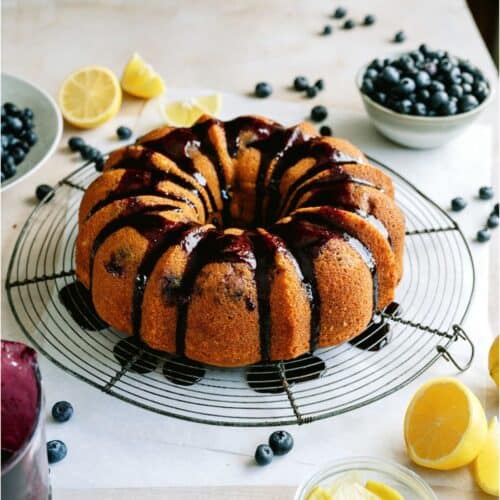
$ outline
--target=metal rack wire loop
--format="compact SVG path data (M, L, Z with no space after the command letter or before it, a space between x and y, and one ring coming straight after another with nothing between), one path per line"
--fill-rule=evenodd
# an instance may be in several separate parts
M75 281L74 256L78 209L83 193L98 174L90 161L60 181L53 197L44 199L34 210L22 229L9 264L6 282L7 295L14 316L20 327L37 349L64 370L110 395L154 412L195 422L229 426L255 426L304 424L350 411L385 397L407 385L440 359L450 361L457 370L464 371L470 366L474 353L473 342L460 326L469 308L475 281L471 254L463 235L455 222L441 209L414 186L388 167L370 157L372 162L390 174L395 182L397 202L405 213L407 224L405 272L396 294L396 302L375 317L363 335L339 346L319 350L313 355L273 364L260 364L244 369L223 369L210 367L155 351L109 327L98 318L83 290ZM453 346L467 352L467 361L461 364L451 352Z

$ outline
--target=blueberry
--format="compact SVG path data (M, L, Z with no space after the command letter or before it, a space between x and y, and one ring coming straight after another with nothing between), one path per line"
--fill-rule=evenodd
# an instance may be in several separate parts
M19 108L13 103L11 102L6 102L3 106L5 110L7 115L13 116L17 116L20 112Z
M443 83L436 80L432 80L428 88L431 94L441 91L443 91L445 90L445 86Z
M7 134L5 134L1 136L1 146L3 149L7 149L9 147L12 136Z
M9 155L6 158L2 163L2 171L4 174L6 178L8 178L12 177L16 174L17 170L16 163L13 157Z
M425 57L430 51L429 47L424 43L420 45L418 49Z
M346 20L343 25L343 29L348 30L352 29L355 27L355 23L354 20L350 19L348 20Z
M458 67L454 67L445 75L445 79L448 83L453 84L458 84L462 82L461 72L460 71Z
M467 112L472 110L478 106L479 104L478 100L473 95L467 94L460 98L458 102L458 106L461 112Z
M493 213L491 214L490 214L487 220L487 224L488 228L492 229L498 227L500 222L500 220L499 216Z
M381 71L384 67L384 62L382 59L378 58L372 61L368 67L376 70L377 71Z
M429 90L425 89L422 89L417 91L417 96L419 100L425 102L429 99L431 94L430 94Z
M492 214L494 214L498 216L500 216L500 208L499 203L496 203L494 206L494 208L492 212Z
M66 457L67 453L67 448L64 442L57 440L52 440L47 443L47 450L48 460L49 464L53 464L58 462L62 460Z
M0 182L4 182L6 179L6 177L3 171L0 171Z
M293 85L295 90L300 91L306 90L309 86L309 82L307 78L303 76L297 76L294 80Z
M382 105L384 105L386 101L387 97L387 96L385 93L381 92L375 92L372 96L373 100L378 103Z
M328 112L325 106L321 105L316 105L318 106L314 106L311 110L310 116L312 121L316 122L320 122L324 120L328 116Z
M463 83L462 86L463 94L471 94L472 92L472 85L467 83Z
M34 118L34 114L32 109L30 108L25 108L23 111L23 117L33 120Z
M393 41L396 43L401 43L405 41L406 39L406 33L405 35L404 31L398 31L395 35Z
M488 200L492 198L493 198L494 194L493 188L490 186L484 186L479 189L479 198L482 200Z
M462 197L457 197L451 200L451 207L453 211L460 211L464 209L467 205L467 204L466 200Z
M319 131L322 136L331 136L332 134L332 130L329 126L325 125L324 125L320 127Z
M416 85L414 80L410 78L406 77L402 79L401 79L399 83L396 88L396 92L397 91L399 95L408 95L414 92L416 88Z
M363 25L368 26L372 25L375 23L376 19L374 15L366 15L363 21Z
M439 64L439 68L442 72L446 73L452 70L453 66L451 62L448 58L444 58L446 59L442 59Z
M413 114L414 114L418 116L426 116L427 114L427 108L425 104L421 102L416 102L413 106Z
M281 430L272 433L269 438L269 445L274 453L274 454L278 456L287 454L293 447L294 442L293 438L289 432Z
M397 101L396 107L396 111L399 113L404 114L410 114L412 109L412 102L408 99L404 99L400 101Z
M255 460L257 464L262 466L270 464L272 462L274 455L273 451L270 446L264 444L260 444L256 449L255 454Z
M101 172L103 171L104 164L105 162L104 158L101 153L95 160L94 158L94 164L96 171Z
M23 148L19 145L11 149L11 154L17 166L18 165L25 159L26 154Z
M309 86L306 90L306 96L309 98L315 98L318 92L317 88L313 86Z
M325 25L321 33L323 36L328 35L330 35L332 32L332 26L330 25Z
M409 53L410 57L416 62L414 63L423 63L425 59L424 55L418 50L414 50Z
M38 137L36 133L32 130L30 130L26 132L23 137L26 142L29 146L33 146L38 141Z
M471 74L466 71L465 70L462 74L462 81L463 83L467 83L471 86L474 82L474 78Z
M455 100L448 100L448 101L441 106L440 106L439 110L440 114L445 116L449 116L457 114L458 110L458 108L457 104Z
M29 145L27 141L25 141L24 135L22 138L24 140L20 141L19 147L24 151L25 155L29 152L31 148L30 143Z
M259 82L255 87L255 95L260 98L265 98L269 97L272 93L273 91L272 87L269 83L265 82Z
M364 77L367 78L373 79L377 77L378 75L378 71L374 68L368 68L365 72Z
M364 78L362 83L361 90L364 94L371 95L374 91L375 89L374 84L372 79L368 78Z
M440 108L446 104L449 100L449 98L448 94L444 91L437 91L431 95L430 102L429 100L429 105L432 109L436 110Z
M481 102L487 98L489 93L489 89L487 84L484 82L481 82L474 84L473 89L474 96L479 100L477 101Z
M82 159L87 160L91 157L93 149L95 149L90 146L85 144L84 145L80 147L79 152L82 158Z
M436 75L438 70L435 62L430 61L425 63L422 69L424 69L431 77Z
M8 128L12 133L16 134L20 133L23 129L24 125L21 119L17 117L12 116L8 116L6 120L6 124Z
M460 69L464 72L467 72L472 74L476 69L471 63L470 61L466 60L459 60L459 65Z
M490 231L486 228L485 228L478 231L476 237L478 242L482 242L481 243L489 241L491 237L491 235Z
M418 71L418 72L415 77L415 82L417 87L420 88L424 88L429 86L431 82L431 78L429 74L425 71L421 70L423 71Z
M71 151L79 151L85 146L85 142L81 137L73 136L75 137L71 137L68 141L68 147L69 147Z
M427 116L429 117L433 117L437 116L437 114L436 110L430 109L429 111L428 109Z
M315 82L314 87L319 90L323 90L325 86L324 81L323 79L319 79Z
M347 12L347 10L346 9L342 7L339 7L334 11L333 16L335 19L341 19L346 16Z
M461 86L457 84L454 84L450 86L448 90L449 95L455 97L459 98L462 97L463 93L463 90Z
M42 184L38 186L37 187L35 193L37 199L40 201L44 200L45 201L50 201L54 196L55 192L52 186L46 184Z
M132 136L132 131L129 127L123 126L121 126L117 128L116 133L119 139L122 140L126 140L131 138Z
M395 67L391 66L386 66L382 72L382 79L388 84L389 84L393 85L398 83L400 79L400 73Z
M65 401L59 401L53 405L52 410L52 416L54 420L61 423L69 420L72 416L74 411L72 406L69 402Z

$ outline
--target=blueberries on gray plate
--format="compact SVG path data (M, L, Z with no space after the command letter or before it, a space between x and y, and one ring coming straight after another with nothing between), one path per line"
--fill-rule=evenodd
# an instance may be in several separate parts
M451 207L453 211L460 211L466 208L467 204L466 200L462 197L457 197L451 200Z
M260 98L265 98L269 97L272 93L273 91L272 87L269 83L265 82L259 82L255 87L255 95Z
M273 451L269 445L261 444L256 448L255 455L255 460L257 464L262 466L267 465L272 462L274 455Z
M269 438L269 445L274 453L274 454L278 456L287 454L293 447L294 442L293 438L289 432L281 430L279 430L272 433Z
M68 421L72 416L74 411L72 404L66 401L59 401L54 404L51 412L53 417L55 421L62 423Z
M485 228L478 231L476 237L477 241L481 243L489 241L491 237L491 232L486 228Z
M479 190L479 198L482 200L488 200L494 197L494 189L490 186L481 186Z
M67 453L67 448L64 442L60 440L52 440L47 443L47 452L48 460L49 464L53 464L58 462L62 460L66 457Z

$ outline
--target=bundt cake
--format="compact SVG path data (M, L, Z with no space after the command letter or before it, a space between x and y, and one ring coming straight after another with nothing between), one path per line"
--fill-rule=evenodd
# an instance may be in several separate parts
M104 166L103 174L88 187L81 202L76 253L76 277L90 292L94 307L101 318L116 329L139 338L151 348L212 365L231 367L261 362L292 359L320 347L332 346L353 338L365 329L375 312L389 305L403 271L404 217L394 200L394 189L390 177L369 163L361 151L345 140L320 136L307 122L288 129L267 118L244 116L225 122L205 116L191 128L160 127L139 139L136 144L112 152Z

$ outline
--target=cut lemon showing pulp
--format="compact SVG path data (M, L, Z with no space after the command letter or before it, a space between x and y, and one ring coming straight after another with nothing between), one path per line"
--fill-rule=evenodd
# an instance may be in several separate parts
M404 497L398 492L394 489L385 484L376 481L368 480L365 485L365 488L372 493L382 500L404 500Z
M69 75L63 83L59 92L58 100L64 118L73 125L80 128L93 128L107 121L117 113L121 104L122 95L120 86L117 78L109 69L97 66L92 66L80 69Z
M147 63L136 53L134 53L124 69L121 82L123 90L134 96L147 99L155 97L161 94L165 91L165 86L163 80L158 73L155 72L151 65Z
M199 97L183 101L174 101L165 105L163 109L164 117L169 125L180 127L191 127L203 114L215 115L220 111L222 100L220 93Z
M463 383L451 378L442 378L428 381L416 392L406 411L404 426L404 434L407 451L411 459L419 465L433 469L446 470L457 468L470 463L478 454L485 440L487 431L487 423L484 411L478 399Z
M473 463L472 469L475 480L478 486L486 493L498 497L499 493L499 460L500 436L497 419L493 418L490 423L486 440L479 454Z

